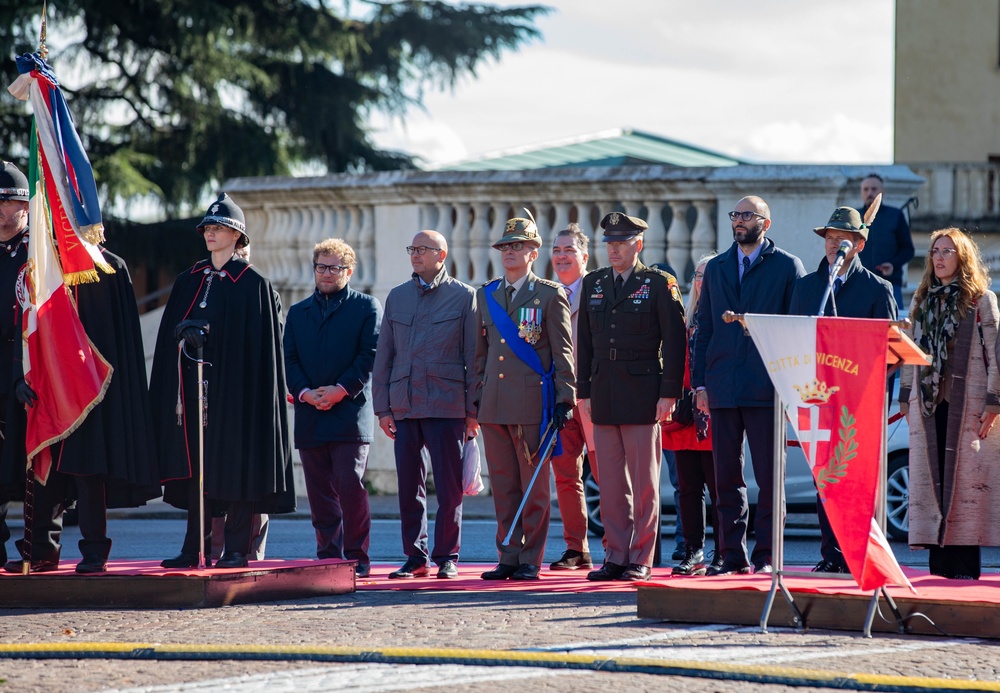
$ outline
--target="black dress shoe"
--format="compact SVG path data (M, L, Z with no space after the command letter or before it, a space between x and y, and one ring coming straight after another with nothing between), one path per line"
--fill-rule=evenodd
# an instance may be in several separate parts
M629 581L647 581L650 577L651 571L648 566L637 564L630 564L626 570L624 571L619 579Z
M481 574L481 578L485 580L504 580L510 578L518 571L519 567L500 563L494 569L485 572Z
M169 569L198 568L198 554L182 553L175 557L170 559L166 559L161 562L161 567ZM205 567L211 567L211 560L207 555L205 558Z
M415 558L410 557L400 569L389 573L388 579L411 579L417 577L428 575L428 568L425 562Z
M560 559L550 564L549 568L554 571L559 570L575 570L584 568L588 569L592 568L592 559L590 553L573 550L566 550Z
M748 565L739 565L731 564L724 562L715 570L714 566L709 568L706 574L710 576L717 575L746 574L751 574L753 571L752 567Z
M85 559L75 566L75 572L79 574L93 574L106 572L107 564L105 560L97 559Z
M458 572L456 563L451 560L446 560L440 564L438 570L436 577L439 579L453 579L458 577Z
M59 558L47 560L33 561L30 565L30 573L43 572L50 572L58 570L59 564ZM15 559L4 563L3 570L9 573L23 574L23 559Z
M623 566L609 562L607 562L598 570L592 571L587 575L587 579L591 581L609 581L618 580L624 573L627 569L627 566Z
M812 572L839 574L848 573L849 571L846 565L841 561L839 561L824 559L817 564L812 570Z
M216 561L215 567L225 569L235 569L248 567L248 559L247 554L238 552L232 552L230 553L224 553L221 558Z
M520 564L515 573L511 577L512 580L538 580L539 578L540 567L532 564Z
M370 576L371 568L369 563L358 562L356 566L355 571L356 578L367 578Z

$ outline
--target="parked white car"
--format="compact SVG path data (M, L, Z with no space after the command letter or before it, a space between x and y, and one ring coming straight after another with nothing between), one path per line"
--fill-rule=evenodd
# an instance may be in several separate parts
M908 536L908 479L909 429L905 418L899 418L888 427L888 458L886 492L887 518L886 534L890 540L906 541ZM793 443L787 447L785 492L787 513L815 513L816 493L813 477L801 448ZM589 461L585 461L583 474L590 532L596 536L603 536L604 530L600 517L599 500L599 489L591 473ZM744 452L745 460L744 471L747 487L751 518L755 511L758 489L754 478L749 449L745 444ZM664 468L661 474L661 506L663 514L675 514L674 489ZM899 409L894 400L890 413L890 422ZM793 440L794 435L789 425L787 431L788 440Z

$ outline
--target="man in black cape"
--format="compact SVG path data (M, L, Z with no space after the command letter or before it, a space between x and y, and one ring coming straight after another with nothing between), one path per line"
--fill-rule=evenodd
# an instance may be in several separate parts
M207 383L207 423L204 434L204 492L207 513L227 516L225 550L216 567L242 567L247 565L253 513L288 513L295 509L281 338L280 300L270 283L240 252L249 242L241 210L224 192L197 228L220 227L241 231L237 252L218 268L206 258L178 275L158 331L150 387L156 435L165 472L164 501L189 511L187 529L180 556L162 561L166 568L197 567L199 554L197 477L198 469L198 427L203 418L197 398L195 351L191 342L192 331L203 335L204 379ZM180 358L183 380L178 382L178 342L188 344ZM205 518L206 552L211 545L211 517ZM178 401L184 402L179 414Z
M14 373L14 352L15 340L19 339L20 309L16 294L18 279L27 262L29 181L12 162L0 162L0 275L0 418L0 444L3 458L8 458L9 466L15 473L0 480L0 564L7 563L6 541L11 537L6 521L9 500L19 497L18 492L23 486L26 460L23 443L19 448L11 436L9 422L15 418L24 418L23 407L19 406L13 395Z
M113 273L100 272L99 281L73 286L71 290L82 324L92 344L113 369L104 397L69 437L51 447L52 468L45 483L34 481L34 502L24 521L32 523L31 572L48 572L59 567L64 510L75 498L79 514L81 562L76 566L76 573L91 574L105 571L112 543L107 534L107 508L136 507L160 495L160 474L152 431L143 346L136 299L126 263L119 257L102 248L102 257ZM46 406L22 379L17 382L17 397L25 406ZM14 559L3 567L9 572L22 573L23 559ZM24 442L19 430L13 437L23 449ZM18 549L24 557L24 541L17 541ZM18 471L6 470L5 474L24 473L24 465Z

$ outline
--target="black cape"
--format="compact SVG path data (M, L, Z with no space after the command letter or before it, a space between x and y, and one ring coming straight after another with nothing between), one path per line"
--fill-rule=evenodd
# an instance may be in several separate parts
M219 272L212 275L210 261L204 260L177 276L160 325L154 355L150 387L156 437L165 476L164 500L177 508L188 508L188 482L198 470L197 423L200 419L197 397L196 364L184 356L181 361L184 411L181 427L178 423L178 344L172 335L177 324L186 319L206 319L210 325L204 351L204 378L207 382L207 423L204 436L205 493L217 511L230 501L253 501L257 512L276 513L291 512L295 506L282 353L280 300L268 280L244 260L233 258Z
M101 273L99 282L82 284L71 288L81 322L92 344L114 370L103 400L90 412L79 428L63 442L54 446L52 452L55 469L65 474L78 475L100 475L106 478L107 507L135 507L161 495L160 473L152 428L152 417L148 393L145 359L138 310L133 287L126 264L120 257L101 249L105 260L116 272L112 274Z
M23 496L26 462L25 440L26 416L23 405L19 404L13 394L14 381L21 375L19 339L20 335L21 309L17 294L17 286L21 272L26 268L29 230L25 229L20 236L5 244L0 244L0 416L3 420L0 424L0 447L0 502L11 498L20 500Z

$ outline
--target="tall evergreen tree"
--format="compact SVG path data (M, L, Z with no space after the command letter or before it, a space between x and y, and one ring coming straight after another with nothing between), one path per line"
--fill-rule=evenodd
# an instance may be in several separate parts
M549 9L538 5L504 8L483 4L452 4L438 0L359 1L299 0L64 0L50 5L48 26L49 60L62 81L104 195L114 202L149 193L158 196L169 213L198 202L207 189L232 176L285 175L297 164L331 172L383 170L414 166L409 155L375 147L366 124L375 111L397 115L420 105L426 87L452 86L460 76L474 75L479 65L540 36L532 21ZM37 49L42 2L5 4L0 9L0 78L12 82L17 75L13 56ZM0 100L0 135L6 158L24 158L29 118L26 107L10 97Z

